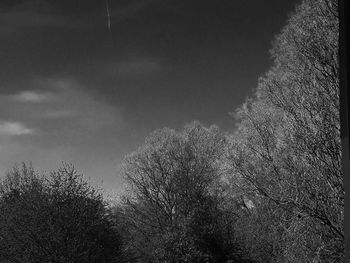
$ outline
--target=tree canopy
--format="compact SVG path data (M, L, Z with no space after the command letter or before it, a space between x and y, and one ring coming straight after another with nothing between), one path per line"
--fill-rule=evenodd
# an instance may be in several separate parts
M164 129L156 131L147 138L145 144L137 151L126 158L123 173L129 187L129 193L125 198L125 208L132 225L131 231L135 236L139 235L132 245L134 249L140 253L140 257L149 257L155 262L193 262L207 258L213 258L214 262L222 262L221 257L225 257L225 248L221 239L223 234L217 221L219 212L219 195L217 185L220 179L220 161L224 152L225 138L215 126L208 128L201 126L197 121L188 125L180 132L169 129Z
M337 12L337 1L319 0L321 1L304 1L290 18L288 24L276 38L271 53L274 59L273 67L260 80L254 97L248 100L235 114L238 121L237 132L231 136L228 160L233 178L243 179L246 191L255 191L258 197L273 203L280 211L280 216L285 218L286 222L280 222L281 227L288 231L280 237L288 240L281 259L284 262L307 262L310 258L327 262L338 262L343 257L344 227L344 197L343 176L341 168L341 156L339 106L338 21Z
M23 165L22 167L15 167L1 184L0 191L0 262L50 262L54 263L65 262L114 262L120 254L120 237L112 223L107 207L100 194L84 181L81 175L70 165L64 165L57 171L45 176L39 174L30 166Z

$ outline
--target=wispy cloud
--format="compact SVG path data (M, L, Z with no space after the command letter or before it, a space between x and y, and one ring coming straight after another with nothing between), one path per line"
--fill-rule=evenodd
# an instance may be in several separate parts
M116 108L95 99L86 92L84 87L74 80L67 78L60 78L56 79L42 79L40 85L45 86L52 91L50 105L50 107L45 109L40 116L51 119L66 119L68 118L75 123L77 128L103 129L103 127L117 124L120 125L122 121L120 113Z
M0 121L0 135L17 136L21 135L25 135L34 134L36 130L26 127L23 123L19 122L3 121Z
M21 93L15 94L0 94L0 173L10 167L16 162L27 161L32 161L35 166L45 169L53 169L63 161L71 162L82 168L86 175L97 176L103 175L109 186L117 181L115 165L121 160L120 150L123 146L122 135L128 127L123 117L121 109L109 104L102 100L97 99L89 93L84 85L72 78L67 77L47 78L37 77L32 82L28 80ZM43 94L48 97L49 101L42 103L44 97L38 96ZM20 98L30 102L24 103Z
M8 122L2 123L1 134L29 134L35 131L19 124L25 123L41 131L43 135L48 136L52 134L62 139L78 135L80 139L83 139L83 134L91 134L92 132L101 133L105 132L107 128L111 130L117 130L124 127L124 121L122 117L120 109L105 102L96 99L87 92L85 87L74 79L61 77L62 78L36 78L28 86L37 88L25 90L13 95L0 95L0 120L10 120L17 123L13 125Z
M27 102L38 103L48 101L50 98L50 94L46 93L47 94L34 91L23 91L19 93L14 95L14 99L17 101L23 102Z

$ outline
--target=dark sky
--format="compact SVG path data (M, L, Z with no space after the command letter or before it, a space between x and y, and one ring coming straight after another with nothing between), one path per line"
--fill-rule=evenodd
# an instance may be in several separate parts
M205 125L217 124L225 131L233 130L234 123L228 113L235 110L256 87L258 79L272 64L268 52L274 36L278 33L286 22L289 13L294 10L297 0L118 0L108 0L111 20L111 29L107 27L106 0L0 0L0 173L4 174L15 162L32 161L36 168L46 170L57 168L61 161L71 162L95 183L99 185L109 193L118 192L121 187L118 169L124 156L137 148L152 130L164 127L178 128L193 120L198 120Z

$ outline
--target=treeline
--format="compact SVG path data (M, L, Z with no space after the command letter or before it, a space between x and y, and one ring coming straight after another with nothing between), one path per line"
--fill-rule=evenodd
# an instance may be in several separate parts
M120 202L116 205L107 204L96 190L84 181L71 165L66 165L48 175L40 175L29 166L15 167L0 184L0 262L167 262L171 263L184 262L344 262L344 191L341 158L339 107L338 8L336 0L304 0L290 17L287 24L273 42L271 53L274 60L273 66L259 81L254 97L249 99L234 113L237 125L234 133L222 133L217 126L203 127L198 121L189 124L179 131L165 128L153 132L139 149L125 158L122 171L127 187Z

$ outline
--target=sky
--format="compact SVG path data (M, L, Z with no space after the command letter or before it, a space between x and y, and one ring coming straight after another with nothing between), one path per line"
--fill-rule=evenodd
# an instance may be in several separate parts
M123 187L119 169L125 155L137 149L151 131L164 127L179 129L188 122L198 120L205 126L216 124L224 131L233 131L234 121L229 114L242 104L257 86L258 78L264 74L272 63L269 52L274 36L279 33L298 0L108 0L108 18L106 0L0 0L0 176L4 175L16 163L31 162L37 170L48 171L58 168L62 161L72 163L94 184L111 196L121 193Z

